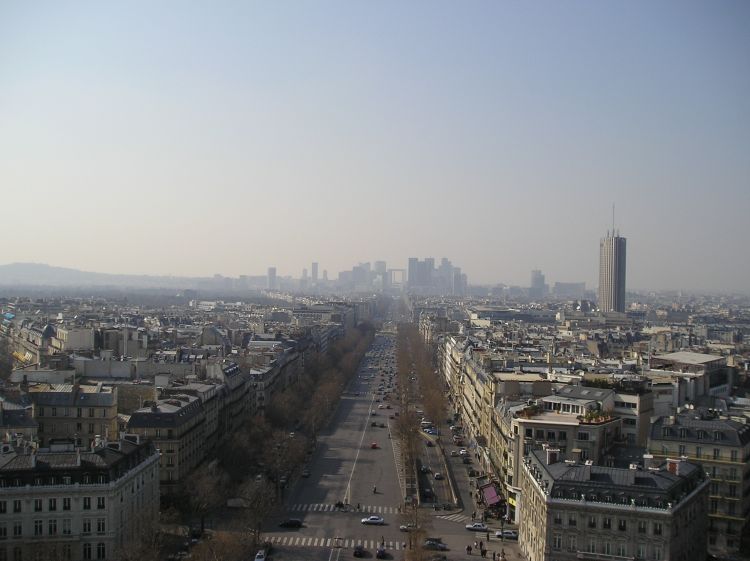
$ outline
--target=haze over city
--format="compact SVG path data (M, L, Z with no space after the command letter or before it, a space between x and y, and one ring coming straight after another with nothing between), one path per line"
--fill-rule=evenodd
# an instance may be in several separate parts
M248 3L244 2L4 3L0 8L0 185L2 189L4 243L0 245L0 263L37 262L98 272L196 276L262 274L275 265L280 275L297 275L314 260L332 276L358 262L381 259L393 268L405 268L408 256L446 256L462 267L471 282L528 284L531 269L542 269L549 280L597 282L599 241L612 227L612 203L616 205L615 227L628 239L628 288L747 290L747 214L750 209L750 73L748 69L750 4L729 2L533 3Z

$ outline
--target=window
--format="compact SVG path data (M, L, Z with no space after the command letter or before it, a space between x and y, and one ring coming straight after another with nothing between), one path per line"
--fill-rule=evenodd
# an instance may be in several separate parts
M576 526L577 524L577 519L575 515L571 515L569 516L568 525L571 526Z
M84 497L83 500L83 509L86 510L90 510L91 508L91 498L89 497Z
M605 529L611 529L611 518L607 517L606 516L603 520L603 525L601 526Z
M658 546L654 546L652 559L655 561L660 561L662 558L662 548Z
M718 512L718 503L717 499L711 499L709 503L709 513L714 514Z
M567 439L567 433L562 431L558 433L558 440L562 441L566 441Z
M55 417L57 416L57 411L56 407L52 407L52 416Z
M53 519L49 519L51 520L48 520L48 534L52 536L56 535L57 533L57 520Z
M22 512L21 500L14 500L13 503L13 511L14 513L18 513Z
M94 434L95 430L95 426L94 423L89 423L88 426L88 431L90 434Z
M92 548L90 543L84 543L83 546L83 559L88 561L92 559Z
M713 459L716 460L720 459L721 455L721 453L720 449L715 449L717 448L713 449Z
M562 547L562 535L558 534L554 534L553 537L553 549L560 550Z
M94 408L89 408L89 417L93 417L95 416L95 412Z
M545 431L541 429L537 429L536 432L536 439L543 440L545 435Z
M0 525L0 540L6 540L7 538L7 528L4 522Z
M54 498L50 498L48 502L48 510L51 511L56 511L56 504L57 506L56 499Z
M23 534L23 529L22 522L20 521L16 521L14 522L13 531L13 536L14 538L18 538L22 536Z
M5 514L7 511L7 502L5 501L0 501L0 514Z
M585 431L579 431L577 436L578 440L584 441L588 441L590 437L589 433Z
M639 544L637 545L636 558L639 559L645 559L646 553L646 548L645 544Z
M40 512L43 510L42 503L42 499L34 499L34 511L36 512Z
M736 497L737 495L737 486L734 484L729 484L728 487L728 496L732 498Z
M653 525L653 535L662 535L662 524L656 521Z
M100 518L98 519L97 520L97 533L104 533L105 531L105 520L104 518Z
M69 511L71 508L71 499L69 498L63 498L63 510L65 511Z
M727 479L732 480L737 480L737 469L735 468L730 468L728 471L727 475Z
M104 543L98 543L97 546L97 558L98 560L102 560L106 558L106 548Z
M105 507L105 497L97 497L97 509L104 509Z
M576 536L572 535L574 536L569 536L568 547L568 551L573 552L577 551L577 540Z
M596 540L592 538L589 539L588 548L588 553L596 553Z
M627 544L624 542L619 542L617 545L617 555L621 557L626 557L627 555Z
M528 438L532 438L533 436L533 430L529 428L525 429L525 437Z
M618 530L621 531L626 531L627 529L627 521L623 519L619 519L618 522Z
M101 411L101 416L102 418L106 418L106 408L102 408Z
M44 407L39 407L39 416L41 417L45 416L45 411Z
M642 520L639 520L638 523L638 533L643 533L645 534L647 530L646 527L646 521Z
M738 451L736 450L732 450L730 454L731 458L731 461L735 462L738 461Z
M71 533L71 519L63 519L62 522L62 534L65 535L70 535Z
M62 549L62 557L63 561L71 561L72 557L72 549L71 544L63 544Z
M560 525L561 523L562 525L562 515L559 513L555 513L553 519L554 524Z
M83 521L82 529L82 533L86 534L90 534L91 532L91 519L85 518Z
M611 555L611 542L607 540L606 539L603 545L603 553L606 555Z
M82 428L82 423L78 422L80 423L76 423L76 431L80 433L83 429Z
M699 446L697 446L696 449L696 456L699 460L702 456L702 448Z
M681 444L678 448L678 454L681 456L685 456L686 454L686 446Z
M588 525L589 528L595 529L597 526L597 520L595 516L589 516Z
M81 416L82 418L82 408L77 408L77 412L76 416L80 418Z
M553 431L547 431L547 440L552 441L556 440L556 433Z
M43 535L43 521L41 520L34 520L34 536L39 536Z
M23 561L22 552L22 548L20 547L14 547L13 550L13 561Z

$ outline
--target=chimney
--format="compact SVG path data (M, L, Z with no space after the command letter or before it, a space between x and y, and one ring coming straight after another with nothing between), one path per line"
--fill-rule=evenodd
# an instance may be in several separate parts
M648 470L655 466L654 458L652 454L644 454L643 457L643 463L644 469Z
M81 466L81 452L80 448L76 448L76 466L79 467Z
M153 413L157 413L158 411L158 404L155 402L153 402L151 406L151 412Z
M31 467L32 469L36 468L36 450L34 449L32 449L30 455L30 459Z

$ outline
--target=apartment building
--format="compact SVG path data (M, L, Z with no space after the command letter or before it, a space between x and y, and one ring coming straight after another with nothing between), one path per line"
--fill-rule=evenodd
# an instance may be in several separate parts
M67 384L39 384L29 388L29 394L32 404L32 415L38 426L38 441L40 446L46 446L51 442L62 440L71 440L86 447L90 446L97 436L108 439L115 437L118 433L117 416L117 388L99 383L95 385Z
M159 473L163 492L175 491L177 484L204 458L205 436L205 415L200 398L192 395L179 394L155 402L132 413L127 423L127 431L152 441L157 449L161 452Z
M715 411L703 409L689 409L676 415L661 417L652 425L649 442L649 451L655 458L680 457L699 462L710 478L708 517L708 546L711 553L721 555L736 553L740 546L741 537L750 531L750 425L745 417L726 418Z
M558 449L548 447L542 450L534 450L524 459L521 474L522 504L519 543L523 556L529 561L634 561L704 561L706 557L706 531L709 481L700 466L679 460L670 460L657 467L640 469L633 465L629 470L561 460Z
M101 439L88 449L77 448L72 444L37 449L28 445L15 448L5 443L0 449L0 561L39 559L54 561L79 561L115 559L123 549L135 545L158 525L159 501L159 473L158 452L151 443L141 441L134 435L124 435L121 440L109 442Z

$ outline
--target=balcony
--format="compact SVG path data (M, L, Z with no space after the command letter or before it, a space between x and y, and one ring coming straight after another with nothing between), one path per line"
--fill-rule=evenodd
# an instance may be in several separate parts
M577 551L576 557L580 559L595 561L634 561L636 557L624 556L610 555L602 553L593 553L582 551Z

